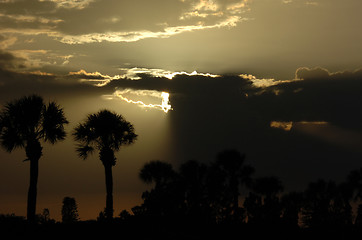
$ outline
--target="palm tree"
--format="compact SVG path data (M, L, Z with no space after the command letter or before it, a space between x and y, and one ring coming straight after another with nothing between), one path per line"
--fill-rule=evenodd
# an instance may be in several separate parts
M114 152L120 150L121 146L125 145L129 145L135 142L137 135L135 134L133 125L127 121L120 115L114 112L107 110L102 110L94 114L90 114L84 122L79 124L74 130L73 135L75 140L79 143L77 149L79 156L86 159L90 153L92 153L95 149L99 151L99 157L105 169L106 193L106 203L105 214L107 219L113 219L113 187L112 168L116 163L116 159Z
M196 221L200 221L199 217L201 217L202 211L205 210L206 202L206 180L207 176L208 166L202 163L200 163L195 160L189 160L181 165L179 170L181 179L184 186L185 194L185 203L187 208L188 214L190 214Z
M259 196L261 200L262 206L261 205L262 210L261 221L264 223L273 224L277 224L280 219L281 211L282 209L278 195L284 190L283 185L279 178L273 176L270 177L260 177L254 180L252 188L255 194Z
M25 148L25 151L27 159L25 161L30 161L30 182L28 194L27 211L27 218L29 222L34 222L35 218L37 193L38 167L39 160L42 155L42 147L39 141L49 142L54 145L57 141L65 139L66 134L63 126L68 123L61 108L54 102L45 103L42 97L35 95L31 95L23 97L12 102L7 103L0 115L1 122L0 126L0 144L6 151L11 152L17 148Z
M164 187L175 179L176 173L173 169L172 165L168 163L157 160L155 160L148 163L146 163L140 171L139 175L140 179L146 183L155 183L155 189L159 189Z
M226 175L227 179L227 183L232 195L232 209L234 217L239 217L237 216L239 209L239 185L246 185L248 188L251 184L251 176L254 172L254 168L248 165L244 164L245 158L245 154L240 154L237 150L231 149L229 150L225 150L219 153L217 157L216 165L220 167L222 171L224 171Z
M303 207L303 220L306 225L310 227L317 227L326 226L332 223L332 205L335 198L335 193L337 189L337 184L332 181L327 181L320 179L315 182L308 183L308 188L304 191L305 199L305 203Z
M362 200L362 168L358 169L357 169L350 172L347 177L347 183L350 185L353 190L353 197L355 201L358 200Z
M282 208L283 208L282 219L284 223L288 227L292 228L293 227L298 227L299 225L299 215L301 211L303 205L304 197L302 192L298 192L292 191L294 192L289 192L283 195L280 200Z
M140 171L139 176L142 181L149 184L154 184L154 188L149 191L145 191L142 195L144 202L142 206L147 213L156 216L163 216L174 217L179 215L181 209L183 209L184 201L184 190L182 187L179 174L175 171L170 163L163 162L158 160L156 160L146 163Z

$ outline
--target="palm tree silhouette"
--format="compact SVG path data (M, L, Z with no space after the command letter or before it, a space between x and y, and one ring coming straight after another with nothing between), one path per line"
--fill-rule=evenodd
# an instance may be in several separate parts
M282 218L283 221L286 226L290 228L297 227L299 226L299 215L301 211L303 204L304 199L302 198L304 197L302 192L298 192L292 191L294 192L289 192L285 194L281 197L281 205L283 209Z
M282 193L284 189L283 185L280 179L274 176L268 177L260 177L254 180L253 186L252 188L255 193L261 197L262 205L262 210L263 214L261 219L264 223L273 224L277 224L280 219L281 212L282 208L279 198L278 194Z
M335 197L335 194L337 187L336 183L332 181L326 181L322 179L319 179L315 182L309 183L307 188L304 192L305 198L305 203L303 207L303 220L306 225L310 227L321 227L326 226L331 223L332 217L331 211L332 207L331 206Z
M242 185L250 186L251 182L251 176L254 172L254 168L248 165L244 164L245 158L245 154L241 154L236 150L233 149L229 150L225 150L221 152L217 155L217 159L216 163L225 173L227 177L228 185L232 195L232 210L235 218L239 216L237 216L239 209L239 186Z
M90 114L84 122L79 124L74 130L73 135L75 140L79 143L77 149L79 156L85 159L88 157L88 154L92 153L95 149L99 151L99 157L105 169L106 193L106 201L105 216L108 220L113 218L113 185L112 168L116 163L116 159L114 152L120 150L121 146L125 145L129 145L135 142L137 135L135 134L133 125L118 114L105 109L94 114Z
M140 179L146 183L155 183L155 189L159 189L164 187L175 179L176 173L173 169L172 165L168 163L157 160L155 160L148 163L146 163L140 171L139 175Z
M27 218L29 222L35 222L36 204L37 192L38 170L39 159L42 155L42 147L40 143L41 140L55 144L57 141L64 140L66 134L63 126L68 123L61 108L54 102L45 103L42 97L35 95L29 95L6 104L4 109L1 113L0 121L1 145L6 151L11 152L17 148L25 148L25 151L27 159L25 161L30 161L30 183L28 192L27 209Z
M184 203L184 192L180 183L179 174L175 171L170 163L163 162L158 160L154 160L145 164L139 173L139 176L142 181L148 184L154 184L154 188L149 191L143 192L142 197L144 200L143 206L146 212L154 216L163 217L167 216L170 217L174 217L179 214L182 207Z
M362 200L362 168L358 169L357 169L350 172L347 177L347 183L350 185L353 190L353 197L355 201L358 200Z
M195 160L189 160L181 165L179 170L185 192L185 202L187 209L187 214L191 216L195 221L200 221L199 217L201 216L202 212L205 208L206 202L206 180L207 176L208 166L202 163L200 163Z

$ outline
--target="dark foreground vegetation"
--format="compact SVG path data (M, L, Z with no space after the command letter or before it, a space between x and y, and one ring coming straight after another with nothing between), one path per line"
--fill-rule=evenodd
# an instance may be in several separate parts
M310 183L304 192L284 192L282 182L276 177L265 177L253 178L255 170L245 163L245 156L234 150L226 150L218 154L215 161L207 165L193 160L183 163L176 172L170 163L158 161L152 161L146 164L140 171L139 176L145 183L153 184L151 188L142 194L143 203L132 208L130 212L125 210L121 211L116 217L109 218L105 210L101 212L96 220L80 221L77 210L77 206L74 198L67 197L63 199L62 216L62 222L57 222L49 218L49 212L45 209L42 214L38 215L36 223L29 223L25 218L12 215L0 215L0 224L1 232L15 236L32 234L36 235L65 237L70 236L119 236L128 239L230 239L246 237L272 237L299 239L315 236L324 237L338 237L346 239L362 235L362 208L359 204L361 197L362 169L353 171L348 175L343 183L320 180ZM352 206L357 206L354 211Z
M61 238L69 238L109 237L118 237L124 239L173 239L177 240L210 239L229 239L256 238L261 237L270 239L276 237L284 239L306 239L312 237L320 237L324 239L330 238L339 239L355 239L362 234L362 229L358 227L354 226L334 228L335 227L313 228L292 228L280 225L276 226L272 225L266 226L249 225L245 223L235 224L210 224L193 221L189 222L182 219L174 220L168 219L146 218L134 216L127 220L122 220L115 218L112 222L86 221L80 221L68 224L60 222L53 222L44 224L31 224L26 221L15 221L2 219L0 227L1 236L22 237L44 237L52 239Z
M312 228L291 228L287 226L279 225L261 226L244 223L234 224L214 224L191 221L182 221L185 219L162 219L132 216L129 220L120 220L116 218L111 222L87 221L80 221L68 224L60 222L53 222L44 224L32 224L24 220L20 221L7 220L1 219L0 231L2 236L23 237L30 237L63 238L67 238L112 237L118 237L124 239L173 239L177 240L208 239L229 239L256 238L261 237L270 239L275 237L285 239L306 239L312 237L320 237L324 239L330 238L339 239L355 239L362 234L362 229L356 226Z

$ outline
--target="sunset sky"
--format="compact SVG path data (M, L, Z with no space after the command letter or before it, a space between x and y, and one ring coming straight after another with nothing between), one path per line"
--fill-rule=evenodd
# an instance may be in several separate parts
M44 144L43 156L40 160L37 213L49 207L51 217L59 220L62 201L65 196L75 197L81 219L95 219L105 206L105 188L103 167L96 153L85 161L77 157L71 133L76 124L84 120L88 114L106 108L121 114L133 124L139 137L135 144L123 148L117 154L117 164L113 169L115 215L142 202L141 193L150 187L139 180L138 173L143 165L152 160L160 160L172 163L175 169L185 161L193 159L208 163L214 160L217 153L225 149L234 148L246 154L246 162L256 168L256 176L278 176L284 184L286 190L304 190L309 182L322 178L326 180L342 181L350 171L362 167L362 1L357 0L78 0L0 0L0 106L19 97L35 93L41 95L47 101L55 101L62 106L70 124L66 127L68 139L55 145ZM29 182L29 166L23 148L10 153L0 148L0 213L12 213L25 216L27 191Z

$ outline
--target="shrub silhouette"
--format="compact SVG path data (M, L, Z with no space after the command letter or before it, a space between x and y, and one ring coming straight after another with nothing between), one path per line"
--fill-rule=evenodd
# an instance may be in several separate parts
M65 223L73 223L78 221L79 219L78 209L75 198L69 197L65 197L62 203L63 203L61 211L62 217L62 222Z

